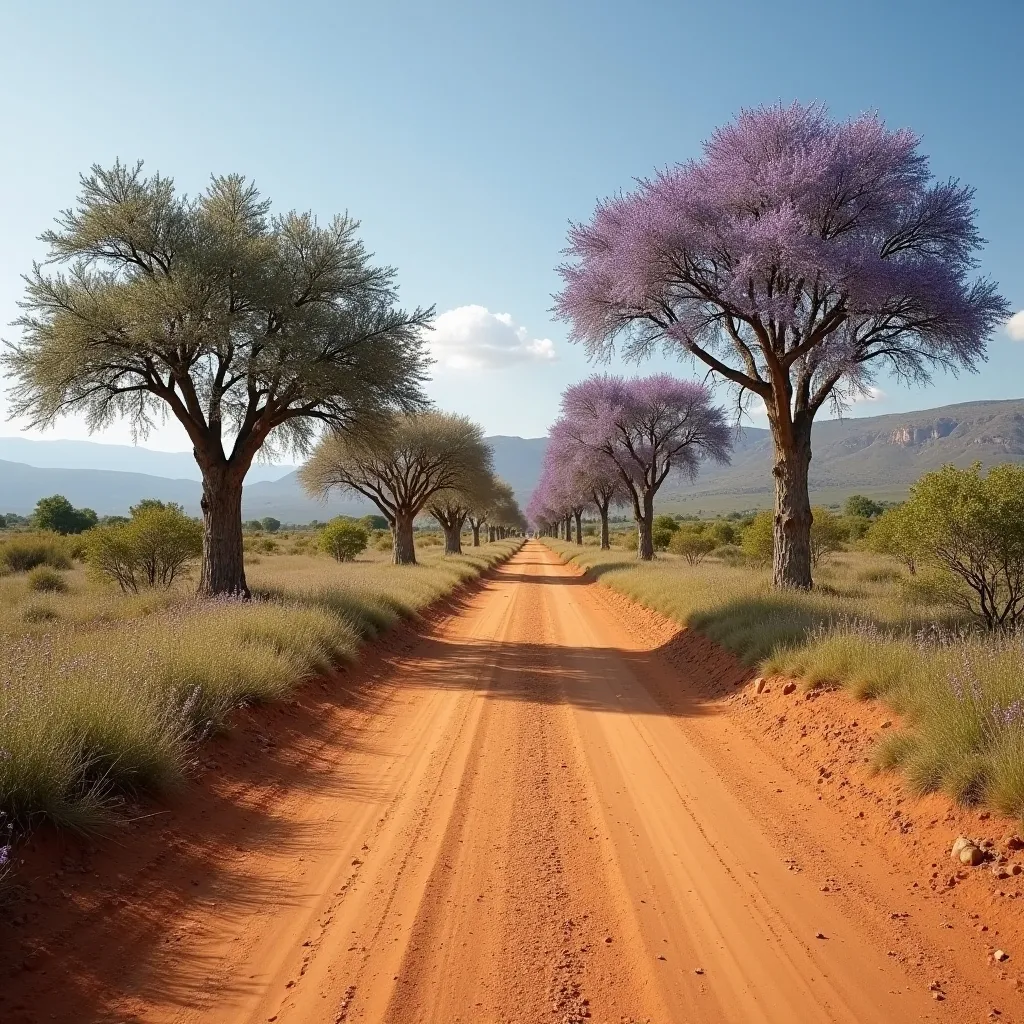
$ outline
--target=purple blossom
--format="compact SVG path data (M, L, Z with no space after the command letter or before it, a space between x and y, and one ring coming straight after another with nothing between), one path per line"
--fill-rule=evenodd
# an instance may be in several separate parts
M530 508L535 521L557 522L561 518L591 504L601 507L597 487L612 498L621 495L631 503L639 529L641 558L653 556L650 538L654 496L670 474L693 480L703 459L727 462L732 440L722 410L712 404L710 392L703 384L662 375L629 379L606 375L595 375L567 389L563 394L561 418L552 429L543 478Z
M840 123L831 120L822 106L794 104L745 111L705 143L703 158L671 167L640 183L635 190L600 202L589 222L571 225L555 311L592 357L607 358L621 340L627 357L642 358L659 346L690 355L715 375L765 401L782 473L778 500L786 506L778 528L807 534L811 526L807 484L811 422L826 401L839 408L870 387L880 366L914 382L926 382L934 368L972 368L984 357L987 335L1008 316L1009 306L992 281L976 277L976 254L981 245L971 189L955 181L935 182L913 131L888 129L873 112ZM777 568L777 582L809 586L810 570L806 545L776 545L802 564Z

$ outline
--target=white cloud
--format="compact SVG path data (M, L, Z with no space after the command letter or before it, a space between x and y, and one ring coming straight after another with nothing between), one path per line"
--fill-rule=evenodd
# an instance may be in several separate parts
M851 397L851 401L855 404L859 403L880 401L886 397L885 393L882 389L875 386L869 386L864 393L858 394Z
M1018 312L1009 319L1006 325L1006 330L1011 339L1017 341L1024 341L1024 310Z
M481 305L467 305L444 312L435 320L435 329L426 336L431 354L436 359L439 366L456 370L501 368L520 363L535 361L550 361L556 358L552 340L545 338L531 338L526 328L515 323L509 313L492 313Z

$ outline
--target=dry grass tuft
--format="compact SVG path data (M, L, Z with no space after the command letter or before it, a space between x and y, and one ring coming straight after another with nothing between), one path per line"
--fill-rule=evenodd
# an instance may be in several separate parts
M43 600L20 573L0 577L0 813L22 825L40 819L83 829L102 820L113 796L171 786L180 778L193 743L222 724L232 707L281 698L307 679L355 656L362 641L421 609L509 554L519 543L511 541L484 547L456 559L426 552L419 567L394 567L379 554L345 565L313 555L272 555L251 572L256 601L197 601L186 587L127 595L96 582L79 567L59 577L65 590L46 585Z
M773 591L767 570L749 565L738 567L713 557L694 568L670 554L644 565L621 553L545 540L559 554L588 568L591 575L655 611L704 633L764 673L794 676L809 686L844 686L860 699L880 698L903 716L907 727L887 737L875 750L875 766L881 770L900 768L916 793L943 790L961 803L984 803L1008 814L1024 817L1024 635L998 637L970 628L951 608L922 602L904 569L886 557L856 550L836 554L825 569L818 571L818 586L811 594Z

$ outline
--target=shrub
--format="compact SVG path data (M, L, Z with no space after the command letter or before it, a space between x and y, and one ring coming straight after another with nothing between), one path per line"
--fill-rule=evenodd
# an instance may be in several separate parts
M87 557L94 572L118 583L123 591L136 593L142 585L169 587L185 572L188 562L202 552L202 525L185 515L178 506L148 501L132 508L132 519L125 525L99 527L91 531Z
M359 523L343 519L334 519L319 534L319 545L321 549L340 562L352 561L355 557L366 549L368 541L368 531Z
M990 629L1012 629L1024 621L1024 467L1009 463L992 468L984 478L978 463L966 471L950 465L927 475L911 488L911 496L902 508L902 524L897 543L929 565L932 585L950 602L982 621Z
M826 507L819 506L812 509L813 519L810 534L811 560L813 567L824 561L832 553L839 549L847 534L842 521Z
M852 518L874 519L884 512L884 506L878 502L859 494L854 494L847 499L843 507L844 516Z
M652 539L655 550L659 551L663 551L667 549L673 537L673 532L662 528L652 530Z
M718 546L713 536L690 530L680 529L671 538L668 547L671 552L683 556L690 565L697 565Z
M68 586L60 572L48 566L39 565L28 573L28 585L33 591L63 593L68 591Z
M916 572L918 558L912 524L908 515L905 503L885 510L872 524L866 536L866 542L869 549L881 554L886 554L900 561L912 575Z
M25 622L34 624L54 620L59 618L59 614L55 609L48 605L42 604L31 604L26 607L22 613L22 617Z
M717 520L709 526L708 533L712 536L718 545L732 545L736 544L739 538L739 532L734 523L724 520Z
M841 520L828 509L820 506L812 509L813 520L810 534L811 564L815 567L840 546L845 534ZM765 563L772 561L774 546L774 516L772 510L761 510L744 531L742 541L743 550L755 561Z
M674 533L679 529L679 525L672 516L664 514L655 517L652 524L652 529L656 531L664 531L670 534Z
M52 531L59 534L78 534L95 526L98 521L97 515L91 508L76 509L64 495L54 495L38 500L33 516L34 523L39 529Z
M767 563L772 560L774 543L773 537L774 533L773 514L769 509L758 512L743 532L741 544L744 551L749 557L758 562Z
M72 566L67 543L60 536L42 534L11 537L0 546L0 562L12 572L24 572L44 564L54 569L66 570Z

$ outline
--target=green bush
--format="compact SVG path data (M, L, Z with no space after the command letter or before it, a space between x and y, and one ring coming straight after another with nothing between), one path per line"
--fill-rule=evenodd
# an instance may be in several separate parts
M871 520L881 515L884 511L884 506L878 502L859 494L854 494L847 499L843 507L844 516L852 518L861 518Z
M366 549L368 541L368 531L359 523L349 520L339 518L332 521L319 533L319 548L341 563L351 561Z
M651 528L655 531L664 531L670 534L674 533L679 529L679 525L673 517L667 514L663 514L655 517Z
M743 551L756 562L765 563L771 562L773 555L774 545L773 528L773 511L765 509L758 512L743 532L741 543Z
M1014 629L1024 622L1024 467L1010 463L994 467L983 477L979 463L965 470L950 465L927 475L912 487L909 500L899 510L896 529L891 531L887 542L926 567L931 589L992 629Z
M261 519L260 523L264 531L272 534L277 532L281 528L281 523L278 519L268 516Z
M812 509L812 524L810 534L811 560L813 566L817 566L831 554L840 548L847 535L842 520L826 507L818 506Z
M813 518L810 536L811 557L812 565L817 565L833 552L839 549L846 535L841 520L827 508L818 506L812 509ZM768 509L759 511L743 532L742 543L743 550L752 559L761 563L771 563L774 550L774 513Z
M38 566L45 565L57 570L65 570L71 568L71 556L68 543L62 537L52 534L27 535L10 537L0 545L0 562L11 572L26 572Z
M59 571L45 565L40 565L30 571L28 575L28 585L33 591L45 592L64 593L68 591L68 585Z
M652 531L652 539L654 547L656 551L663 551L667 549L674 535L673 531L668 530L661 528L657 528Z
M682 556L691 565L698 565L709 554L717 548L717 542L713 536L690 529L679 529L671 538L668 547L671 552Z
M161 586L167 588L186 571L189 562L200 555L202 550L202 525L184 514L179 506L147 501L132 509L132 516L127 524L97 528L90 532L86 558L94 573L115 582L126 592L138 593L140 586Z

